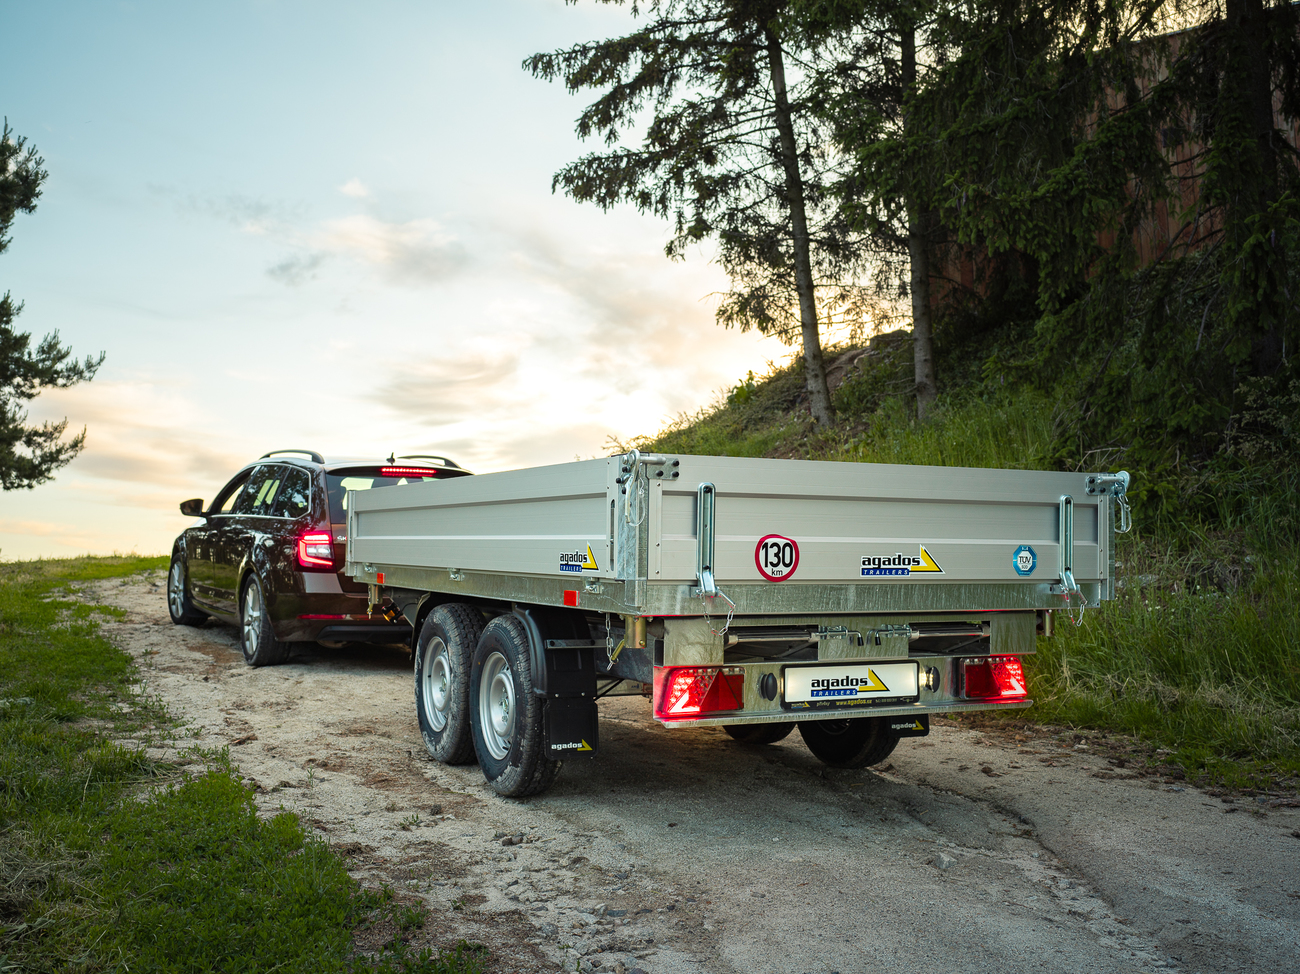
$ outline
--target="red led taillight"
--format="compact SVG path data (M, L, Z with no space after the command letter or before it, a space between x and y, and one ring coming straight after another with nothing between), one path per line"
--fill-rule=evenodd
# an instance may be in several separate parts
M1028 696L1027 684L1020 658L1012 656L993 656L965 659L960 662L963 676L963 696L968 699L1003 700L1021 698Z
M436 476L436 470L424 467L386 466L380 468L381 475L387 477L410 478L431 478Z
M306 569L334 569L333 540L329 532L308 532L299 537L297 545L297 558L299 566Z
M656 717L664 721L700 719L715 713L743 710L743 689L744 671L739 668L699 667L655 668L654 704Z

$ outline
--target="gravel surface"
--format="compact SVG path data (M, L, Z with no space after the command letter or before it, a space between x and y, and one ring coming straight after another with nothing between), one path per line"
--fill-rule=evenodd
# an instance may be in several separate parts
M490 945L492 972L572 970L652 974L819 974L861 972L1291 971L1300 968L1300 800L1291 795L1214 796L1154 773L1107 740L1031 727L984 733L939 720L926 740L904 740L884 768L842 772L821 766L795 735L772 747L742 748L716 728L668 729L653 722L642 698L602 700L600 754L567 762L552 790L525 803L499 798L487 788L476 766L445 767L427 758L415 724L410 655L399 648L304 646L283 666L253 669L242 663L233 628L211 622L197 630L170 625L161 574L88 586L88 595L129 613L103 629L141 662L147 694L160 694L193 735L159 757L188 745L225 746L265 812L292 809L347 857L357 879L427 903L432 919L413 941L448 946L462 938Z

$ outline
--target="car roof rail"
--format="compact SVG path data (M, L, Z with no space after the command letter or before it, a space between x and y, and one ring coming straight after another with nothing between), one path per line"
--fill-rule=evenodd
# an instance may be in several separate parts
M390 455L389 462L395 462L395 459L419 459L435 461L443 466L456 469L464 469L458 464L446 457L435 455L405 455L395 458Z
M319 453L313 450L301 449L282 449L270 451L262 455L260 459L264 459L284 454L300 454L308 456L313 462L324 464L326 459Z

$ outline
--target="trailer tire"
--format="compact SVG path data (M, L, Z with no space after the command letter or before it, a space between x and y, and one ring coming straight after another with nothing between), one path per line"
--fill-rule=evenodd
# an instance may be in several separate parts
M794 722L776 723L723 725L723 730L734 740L743 745L754 746L775 744L788 736L794 729Z
M550 786L559 770L560 762L549 758L544 729L544 698L533 692L527 631L519 617L502 615L495 618L484 628L475 650L471 669L469 709L474 748L486 780L495 792L506 797L524 797L542 792Z
M472 763L475 757L469 717L470 670L474 651L483 627L480 615L464 604L444 604L436 607L424 618L418 637L414 657L414 678L417 721L427 752L442 764L453 765Z
M801 737L815 757L831 767L855 769L877 764L887 758L894 750L900 738L890 730L888 720L880 717L850 718L799 722Z

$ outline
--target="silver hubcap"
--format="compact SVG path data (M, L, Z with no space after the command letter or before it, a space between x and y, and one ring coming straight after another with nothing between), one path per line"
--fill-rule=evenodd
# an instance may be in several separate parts
M484 663L480 684L479 715L485 743L492 757L500 761L508 755L514 734L516 704L512 674L507 660L500 652L493 652Z
M421 690L424 713L434 731L442 731L448 723L452 701L452 678L447 646L441 638L435 637L425 646Z
M246 654L255 655L258 645L262 615L262 606L260 589L256 583L252 582L247 587L244 598L242 629L243 642Z
M168 594L169 606L173 616L180 617L184 611L184 566L182 562L178 561L171 566L169 577Z

